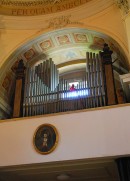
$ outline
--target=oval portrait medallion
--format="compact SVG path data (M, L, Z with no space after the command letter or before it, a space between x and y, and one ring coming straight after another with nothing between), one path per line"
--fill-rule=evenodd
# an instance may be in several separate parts
M33 141L36 151L37 151L42 154L47 154L51 152L55 149L58 142L58 133L55 127L49 124L44 124L40 126L39 126L36 131L34 135L34 137Z

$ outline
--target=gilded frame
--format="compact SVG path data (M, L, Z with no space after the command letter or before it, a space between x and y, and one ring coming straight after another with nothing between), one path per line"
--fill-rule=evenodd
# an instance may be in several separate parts
M43 124L39 126L36 130L34 134L33 140L33 144L36 151L41 154L48 154L52 152L56 147L58 143L59 139L58 131L57 130L53 125L49 124Z

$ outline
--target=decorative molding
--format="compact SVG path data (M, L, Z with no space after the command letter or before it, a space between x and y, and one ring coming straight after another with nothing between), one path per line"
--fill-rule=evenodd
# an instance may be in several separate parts
M41 15L50 14L58 12L60 12L71 9L75 8L87 3L93 0L0 0L0 14L10 15L15 16L32 16Z
M6 100L4 100L2 97L0 97L0 111L2 113L2 115L0 115L0 118L4 118L3 116L3 113L6 113L5 118L7 118L11 113L12 112L12 109L10 106L7 102ZM2 111L2 112L1 111ZM2 117L1 116L2 116Z
M54 0L53 4L59 3L63 1L64 0Z
M40 48L44 51L48 50L49 49L54 47L54 45L51 39L49 38L39 43Z
M17 0L1 0L0 3L1 6L24 6L28 7L39 6L48 5L52 5L57 4L57 5L65 3L69 3L71 1L69 0L25 0L27 1L19 0L15 1ZM70 0L73 2L72 7L73 5L75 6L89 2L91 0L75 0L77 1Z
M128 0L115 0L117 5L120 9L122 9L125 14L128 14L129 10L129 5Z
M71 15L67 15L69 16L61 16L53 18L49 20L48 21L48 25L49 23L48 28L52 28L57 29L65 27L69 24L74 24L83 25L83 23L76 21L71 21L70 17L71 19Z
M34 48L32 46L31 48L27 50L24 54L24 57L27 59L25 60L29 60L36 56L36 52Z
M31 0L25 1L21 0L17 1L19 0L15 1L17 0L1 0L0 5L9 6L30 6L28 7L33 6L46 5L50 4L61 3L69 0Z

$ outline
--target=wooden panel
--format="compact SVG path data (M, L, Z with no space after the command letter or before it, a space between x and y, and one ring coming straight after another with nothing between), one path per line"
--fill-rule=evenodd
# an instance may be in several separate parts
M116 89L117 98L118 102L118 104L122 104L125 103L124 98L124 94L122 89L121 88L117 88L119 89Z
M18 79L16 82L16 90L15 95L14 106L13 117L19 117L20 115L21 100L21 96L22 86L22 79Z
M107 93L108 105L111 105L116 104L115 94L114 87L113 78L113 74L111 65L105 65L105 73L106 79Z

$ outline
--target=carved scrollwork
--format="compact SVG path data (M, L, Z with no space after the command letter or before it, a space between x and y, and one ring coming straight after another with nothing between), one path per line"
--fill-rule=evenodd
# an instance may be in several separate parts
M69 25L71 15L67 16L62 16L54 18L49 20L49 26L50 28L54 28L55 29L65 27L68 23Z
M129 11L129 5L128 0L115 0L116 3L119 8L122 9L125 14L127 14Z
M48 24L49 26L47 27L55 29L66 27L68 24L78 24L82 25L83 23L76 21L71 21L70 17L71 19L71 15L67 15L69 16L61 16L53 18L49 20L48 19Z

